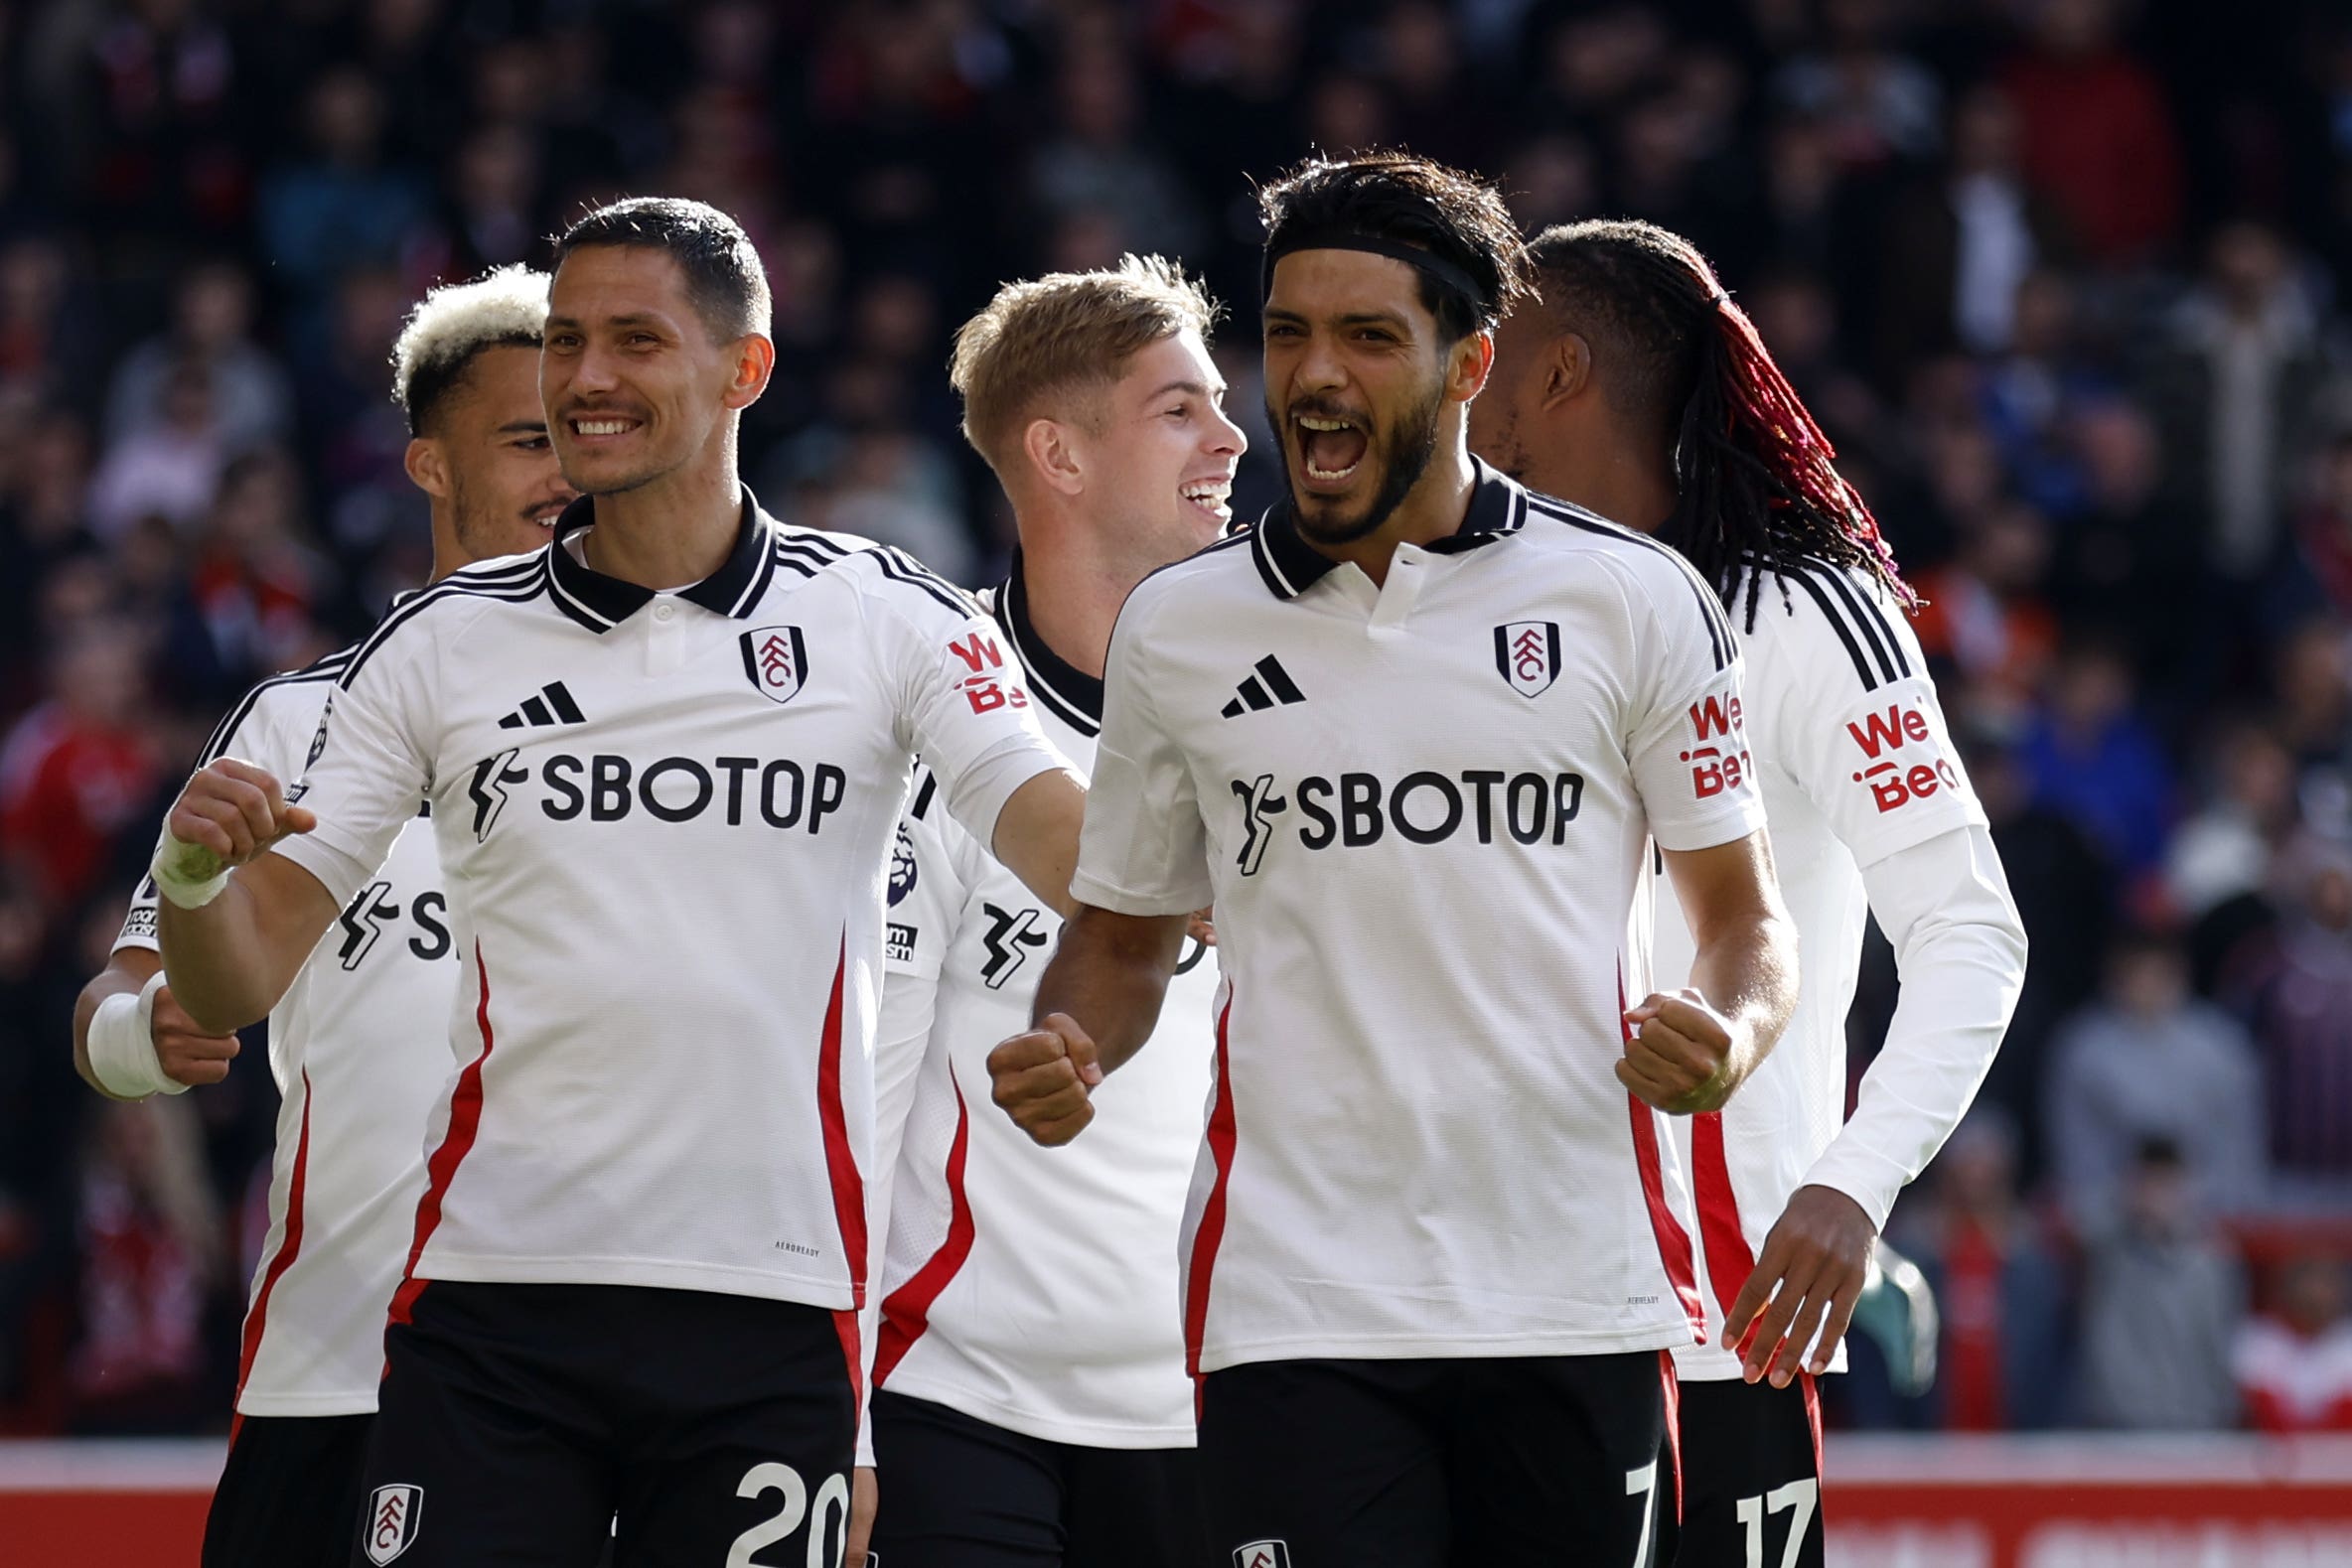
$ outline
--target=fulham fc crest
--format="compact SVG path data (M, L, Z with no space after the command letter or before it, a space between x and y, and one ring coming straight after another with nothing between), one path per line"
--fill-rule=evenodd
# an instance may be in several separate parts
M417 1537L420 1523L422 1490L415 1485L389 1485L377 1488L370 1497L365 1545L367 1557L379 1568L398 1558Z
M1499 625L1494 632L1495 661L1499 672L1511 687L1527 698L1534 699L1553 683L1561 667L1560 638L1557 623L1529 621Z
M745 670L754 688L777 704L788 702L804 685L807 672L807 657L802 630L795 626L776 626L753 629L741 635L740 643Z
M1277 1539L1264 1539L1245 1544L1233 1552L1234 1568L1290 1568L1290 1559L1285 1541Z

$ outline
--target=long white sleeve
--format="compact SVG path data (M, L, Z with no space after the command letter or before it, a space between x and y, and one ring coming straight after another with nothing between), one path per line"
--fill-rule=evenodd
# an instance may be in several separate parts
M1881 1228L1900 1189L1924 1169L1969 1109L1993 1059L2017 1002L2026 962L2026 938L1988 830L1973 823L1897 851L1861 868L1871 910L1895 950L1900 974L1899 1000L1883 1048L1863 1078L1855 1112L1804 1179L1850 1196Z

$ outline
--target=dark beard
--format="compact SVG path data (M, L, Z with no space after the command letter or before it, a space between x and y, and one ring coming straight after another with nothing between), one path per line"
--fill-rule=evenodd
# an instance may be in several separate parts
M1443 405L1443 388L1440 382L1420 405L1407 410L1397 423L1396 452L1364 516L1354 521L1311 518L1294 489L1291 494L1291 510L1299 533L1311 543L1332 548L1351 544L1378 532L1421 478L1433 458L1438 441L1439 416ZM1268 405L1268 420L1278 431L1283 426ZM1280 444L1288 482L1288 441Z

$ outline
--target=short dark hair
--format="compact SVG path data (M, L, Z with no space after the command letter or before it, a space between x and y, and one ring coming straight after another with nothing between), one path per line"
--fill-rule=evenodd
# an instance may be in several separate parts
M770 330L771 296L763 265L746 232L730 215L708 204L681 198L642 197L623 200L592 210L570 225L554 242L553 266L557 269L575 250L605 247L656 249L670 255L682 272L690 299L716 339L731 340Z
M1495 326L1529 290L1529 271L1522 236L1498 189L1482 179L1403 151L1377 150L1340 158L1315 154L1258 191L1268 255L1278 252L1287 236L1326 230L1353 232L1426 251L1467 276L1477 289L1476 297L1418 267L1420 298L1449 343Z

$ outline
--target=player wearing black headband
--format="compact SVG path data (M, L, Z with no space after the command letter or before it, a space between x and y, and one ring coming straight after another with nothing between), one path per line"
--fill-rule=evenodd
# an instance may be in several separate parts
M1690 1343L1698 1312L1688 1206L1663 1151L1666 1116L1715 1109L1766 1055L1794 1003L1794 947L1773 879L1742 729L1738 649L1715 595L1666 546L1529 492L1467 451L1465 411L1487 381L1496 320L1525 290L1522 242L1494 190L1420 158L1379 154L1309 163L1265 189L1264 386L1290 493L1251 529L1146 578L1126 600L1113 635L1073 918L1034 1002L1038 1026L990 1055L995 1100L1041 1143L1065 1143L1137 1086L1116 1070L1149 1035L1192 909L1215 903L1225 980L1212 1103L1186 1224L1184 1320L1201 1394L1200 1461L1212 1544L1236 1568L1652 1565L1674 1517L1668 1348ZM1685 991L1652 993L1646 917L1655 844L1702 937Z

